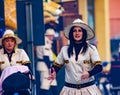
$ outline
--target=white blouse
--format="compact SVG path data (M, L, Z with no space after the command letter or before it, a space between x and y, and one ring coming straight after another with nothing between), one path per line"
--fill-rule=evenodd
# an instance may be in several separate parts
M8 56L7 54L4 54L4 50L2 48L0 51L0 70L2 70L7 67L10 66L11 66L15 65L13 66L17 65L21 65L25 64L30 63L30 60L26 52L22 49L15 49L15 54L14 52L11 58L11 62L9 61Z
M54 62L57 63L59 65L65 65L65 81L69 83L78 84L86 83L87 82L92 81L94 80L94 76L91 77L87 79L83 80L81 80L81 76L83 71L82 68L84 67L86 71L90 71L95 65L100 64L101 64L101 61L97 50L95 46L89 44L88 47L88 49L84 55L80 52L78 56L78 60L76 62L75 57L75 51L73 51L73 54L69 59L67 51L68 50L68 46L63 46L60 52L57 57L56 61Z

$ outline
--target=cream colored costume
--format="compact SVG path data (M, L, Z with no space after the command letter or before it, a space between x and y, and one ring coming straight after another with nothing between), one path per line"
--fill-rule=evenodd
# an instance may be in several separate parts
M29 68L23 64L30 64L30 61L26 53L23 49L15 49L15 51L12 55L11 60L11 62L9 61L8 56L5 52L4 54L4 49L1 49L0 52L0 70L2 73L1 77L0 78L0 95L2 95L2 84L3 80L8 76L6 75L10 75L14 73L19 71L20 73L23 68L24 70L24 66L26 68ZM4 73L4 69L5 71L7 69L8 71L6 71L10 73ZM14 70L12 71L13 70L9 70L6 68L10 68ZM15 70L15 65L17 67ZM28 72L27 70L26 74Z
M88 78L89 79L81 80L81 76L83 72L83 69L82 68L84 67L86 71L90 71L96 64L101 64L100 58L98 54L98 52L95 46L89 44L88 47L88 49L84 55L80 52L78 56L78 60L76 62L75 57L75 51L73 51L73 54L69 59L67 51L68 50L68 46L64 46L61 50L54 64L54 65L61 66L65 65L65 82L73 84L81 84L90 82L94 80L94 77L93 76ZM90 86L89 86L79 89L74 88L70 88L66 86L64 86L60 94L61 95L101 95L100 91L98 89L95 84Z
M22 65L30 63L29 57L28 56L24 50L22 49L17 49L19 48L15 49L15 54L14 52L11 58L11 62L9 61L8 56L9 55L5 54L3 49L0 50L0 69L2 70L7 67L9 66Z
M28 67L26 66L25 65L25 64L30 65L30 60L26 52L22 49L17 48L16 46L22 42L22 40L18 37L14 35L14 31L13 31L9 29L7 29L4 33L2 38L0 38L0 44L2 47L2 49L0 49L0 70L2 74L1 73L0 80L0 95L2 95L2 83L6 77L7 77L16 72L28 73L29 71L29 65ZM12 40L11 42L10 40L10 42L8 41L7 40L5 42L5 39L8 39L10 38L14 38L15 43L11 45ZM8 51L6 50L9 50L8 47L8 43L9 42L9 47L15 44L15 47L11 48L10 47L11 51L8 55ZM7 43L7 45L4 44Z
M57 84L56 80L53 80L52 84L51 82L50 84L51 80L46 79L49 77L49 70L44 60L42 61L43 60L39 61L38 61L37 65L37 69L40 73L41 79L40 78L41 84L40 88L43 89L49 89L50 87L50 85L52 85L56 86ZM43 46L37 46L36 49L37 53L36 51L38 59L44 59L44 56L48 56L50 61L53 62L54 61L52 49L51 50L52 46L52 41L50 40L46 37L45 38L45 45ZM50 64L52 65L51 62Z

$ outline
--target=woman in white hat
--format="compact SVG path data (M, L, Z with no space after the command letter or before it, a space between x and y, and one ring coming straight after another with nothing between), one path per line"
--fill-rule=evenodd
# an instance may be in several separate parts
M11 30L9 29L5 31L3 36L0 40L0 44L2 47L2 49L0 49L0 69L1 73L5 72L3 73L5 74L1 74L0 81L0 92L2 89L2 83L6 77L14 73L19 72L24 72L26 73L30 71L31 72L32 70L30 66L30 60L26 52L22 49L17 48L17 45L21 43L22 41L22 40L13 34L15 33ZM33 76L30 78L34 78ZM6 70L9 69L8 71ZM21 83L22 85L22 82Z
M60 95L101 95L100 91L99 90L95 84L94 74L95 75L102 71L101 59L100 58L97 50L96 47L91 44L90 45L87 41L91 39L95 36L94 33L94 31L86 24L80 19L75 19L72 24L67 27L66 28L64 32L65 32L65 36L70 42L68 46L63 46L59 54L58 55L56 60L52 67L53 72L52 73L48 78L50 80L55 78L56 74L64 64L65 67L65 84L61 92L60 91Z

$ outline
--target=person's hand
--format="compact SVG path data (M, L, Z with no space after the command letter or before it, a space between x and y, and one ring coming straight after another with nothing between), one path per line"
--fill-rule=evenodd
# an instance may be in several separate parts
M50 83L50 85L55 78L56 78L56 73L54 68L51 68L49 69L50 73L49 77L46 79L51 80Z
M82 71L83 71L81 78L81 80L85 80L85 79L89 78L89 74L88 71L85 70L85 67L82 67Z
M35 76L30 74L29 73L29 77L33 82L35 80Z

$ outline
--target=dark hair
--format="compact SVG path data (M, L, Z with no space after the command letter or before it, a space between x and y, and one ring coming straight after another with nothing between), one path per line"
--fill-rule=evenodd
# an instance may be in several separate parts
M80 51L82 49L82 52L80 53L85 54L86 51L87 51L88 45L87 45L86 39L87 39L87 31L81 27L82 28L83 36L82 39L79 41L81 43L77 44L75 42L77 42L74 40L74 38L73 38L73 30L75 26L74 26L70 29L70 32L69 32L69 40L70 40L70 44L68 48L68 56L69 56L69 59L71 55L73 54L73 46L75 48L75 52L76 52L76 61L78 59L78 55ZM83 48L83 49L82 48Z

